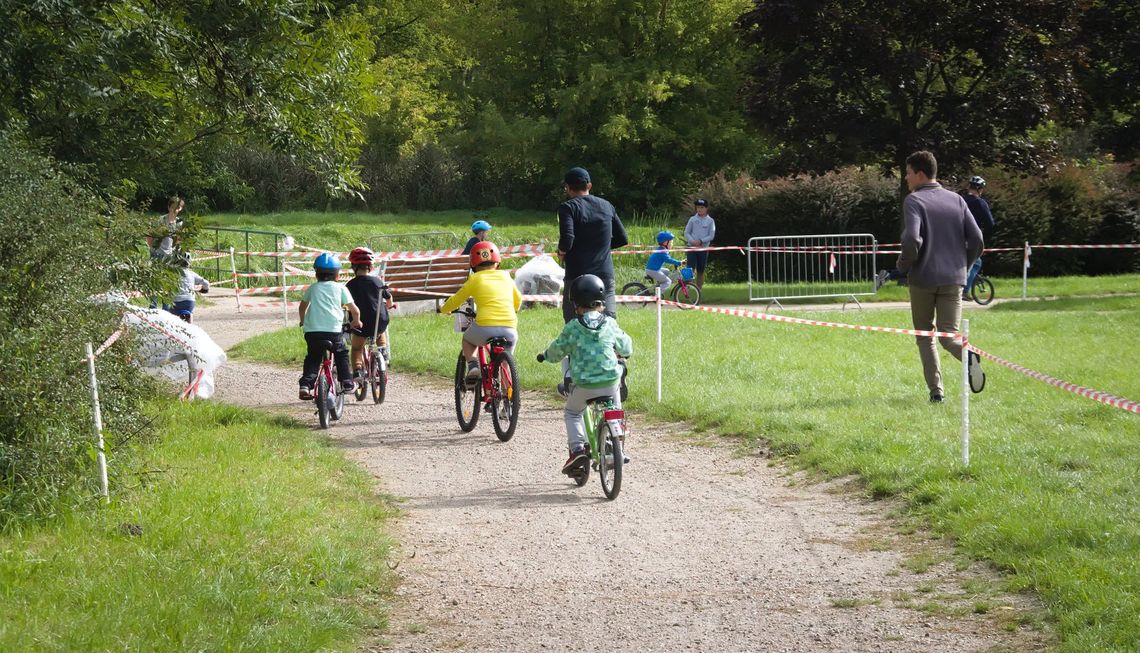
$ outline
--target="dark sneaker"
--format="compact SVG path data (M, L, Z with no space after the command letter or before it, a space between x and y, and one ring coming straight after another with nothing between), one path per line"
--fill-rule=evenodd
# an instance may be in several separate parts
M556 385L556 390L561 397L566 398L570 395L573 390L573 384L570 378L566 377L561 384Z
M622 369L619 385L619 396L621 401L624 402L628 399L628 388L627 384L628 368L626 363L624 360L619 358L619 364Z
M569 457L562 467L562 473L571 476L576 476L580 471L584 467L588 464L589 458L585 449L581 448L571 452Z
M968 378L971 391L975 393L979 393L984 389L986 381L986 376L980 365L980 356L972 351L968 351Z
M480 381L480 368L477 361L469 361L467 367L465 378L465 380L468 386L473 386Z
M931 393L929 401L933 404L940 404L944 402L944 398L942 394L937 392L933 392L935 393Z
M314 399L314 396L311 388L301 386L299 389L299 399L305 401L310 401Z
M389 351L387 346L382 346L378 349L380 349L381 356L382 356L386 364L390 362L390 356Z
M342 381L341 388L344 393L351 393L355 392L356 386L356 381Z

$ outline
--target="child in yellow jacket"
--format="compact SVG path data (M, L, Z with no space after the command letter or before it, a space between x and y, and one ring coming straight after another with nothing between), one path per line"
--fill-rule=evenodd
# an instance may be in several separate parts
M521 295L507 271L497 269L502 259L496 246L489 241L482 241L474 245L470 253L472 268L474 272L457 292L445 301L439 312L449 313L459 309L466 300L473 299L477 309L475 322L465 330L462 341L462 352L467 361L466 379L470 383L477 382L481 376L476 351L477 347L487 343L491 338L500 337L508 340L508 351L513 351L518 339L517 330L517 311L521 304Z

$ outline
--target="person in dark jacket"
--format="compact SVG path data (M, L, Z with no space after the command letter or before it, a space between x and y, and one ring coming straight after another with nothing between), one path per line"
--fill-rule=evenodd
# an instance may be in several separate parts
M995 223L990 207L987 201L980 196L986 185L986 180L980 176L975 175L970 178L966 190L960 193L965 201L974 219L982 233L984 240L989 240ZM980 256L973 262L968 272L966 282L963 288L963 299L969 299L971 289L978 273L982 267L982 260Z

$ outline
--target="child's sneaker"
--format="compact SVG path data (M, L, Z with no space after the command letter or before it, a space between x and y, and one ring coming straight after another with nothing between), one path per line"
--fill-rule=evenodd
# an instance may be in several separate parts
M589 458L585 448L579 448L572 450L569 457L562 467L562 473L571 476L577 475L581 469L588 463Z
M467 385L472 386L476 384L480 381L480 369L478 361L468 361L465 379Z
M968 363L967 365L969 385L972 392L979 393L984 389L986 381L986 376L984 372L981 368L979 355L972 351L968 351Z
M347 381L343 381L341 385L342 391L345 393L351 393L355 392L356 386L356 382L351 380Z
M878 272L874 277L874 290L877 292L885 283L888 280L889 274L888 270L884 269Z
M386 364L390 363L390 356L389 351L387 346L379 346L380 353L384 360Z
M563 398L567 398L573 390L573 384L570 378L566 377L563 382L557 385L556 389L559 395Z
M305 401L311 401L314 397L312 392L312 388L300 386L299 391L299 399Z

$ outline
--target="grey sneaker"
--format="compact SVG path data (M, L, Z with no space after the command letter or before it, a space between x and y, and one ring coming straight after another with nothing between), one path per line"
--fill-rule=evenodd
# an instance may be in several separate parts
M885 283L888 279L889 274L888 270L884 269L878 272L874 277L874 290L877 292Z
M480 369L478 361L468 361L465 379L468 385L473 385L480 380Z
M968 351L968 365L967 363L969 385L972 392L979 393L984 389L986 381L986 376L980 365L980 356L972 351Z
M557 385L556 389L559 395L564 398L567 398L573 390L573 384L569 377L565 377L563 382Z
M390 355L387 346L382 346L379 348L382 356L386 364L390 362Z

